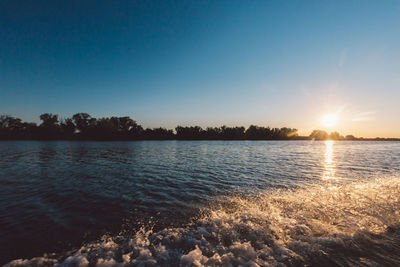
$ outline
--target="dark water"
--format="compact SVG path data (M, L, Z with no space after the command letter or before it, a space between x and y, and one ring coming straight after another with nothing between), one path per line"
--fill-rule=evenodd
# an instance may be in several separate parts
M278 264L291 265L400 265L400 215L400 142L358 142L264 141L144 141L140 142L0 142L0 264L18 258L10 265L27 264L52 265L58 261L65 265L94 263L108 265L119 263L138 265L274 265Z

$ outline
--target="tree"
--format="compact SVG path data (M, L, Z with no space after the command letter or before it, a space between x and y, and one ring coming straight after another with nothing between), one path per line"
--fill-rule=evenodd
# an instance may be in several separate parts
M89 125L94 123L90 115L86 113L78 113L73 115L72 119L78 131L83 132L88 129Z
M222 126L220 129L220 136L222 139L231 140L240 140L244 138L245 130L245 128L243 127L230 127Z
M290 128L284 127L280 129L280 139L289 139L296 138L298 135L298 130L294 128Z
M329 136L330 139L335 140L342 140L345 138L342 136L337 132L332 132Z
M159 127L161 128L156 128L152 129L148 128L144 131L144 135L145 139L160 140L169 140L174 138L174 134L172 130L170 130L163 128Z
M319 140L327 140L328 138L328 133L326 131L320 130L313 130L313 131L310 135L309 137L312 139Z
M195 140L204 139L205 135L205 133L201 127L200 126L188 127L177 126L175 129L176 131L176 135L177 139L188 140Z
M97 119L86 113L76 113L70 118L63 119L59 120L58 114L45 113L40 115L41 124L38 126L34 123L21 122L21 119L6 115L0 115L0 140L24 139L45 140L53 140L58 139L75 140L169 140L173 139L184 140L287 140L291 139L296 140L307 140L311 139L320 140L327 140L328 138L334 140L371 140L369 139L357 138L352 135L342 136L337 132L328 133L322 130L315 130L308 136L298 136L297 129L285 127L279 128L274 128L252 125L247 128L243 127L230 127L226 126L216 127L208 127L205 130L199 126L177 126L174 131L169 129L161 128L149 128L145 129L134 120L128 116L118 117L106 117ZM389 140L385 139L376 138L376 140Z
M353 135L346 135L345 139L348 140L356 140L357 138Z
M6 115L2 115L1 117L0 115L0 137L3 139L21 139L24 135L24 126L21 120L21 119Z
M48 128L55 127L57 125L58 121L58 115L54 115L50 113L45 113L40 115L40 120L42 120L42 124L39 126Z
M63 135L66 139L72 139L73 135L74 134L76 129L75 124L74 124L72 119L70 118L66 118L68 119L61 120L60 125L61 130Z
M40 115L40 119L42 120L41 126L40 124L39 129L40 134L39 139L48 139L52 140L59 139L63 136L61 136L61 131L60 126L58 123L58 115L54 115L50 113L45 113Z

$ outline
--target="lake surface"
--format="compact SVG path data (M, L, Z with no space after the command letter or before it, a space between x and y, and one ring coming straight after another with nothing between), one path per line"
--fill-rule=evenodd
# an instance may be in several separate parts
M289 265L400 265L400 142L320 141L150 141L124 142L61 142L7 141L0 144L0 265L14 260L10 265L27 264L51 265L60 261L66 265L80 263L112 264L117 262L136 265L247 265L251 266L284 264Z

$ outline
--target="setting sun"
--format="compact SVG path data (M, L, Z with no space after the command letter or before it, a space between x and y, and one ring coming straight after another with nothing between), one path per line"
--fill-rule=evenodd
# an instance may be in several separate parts
M337 122L337 118L338 119L336 114L329 114L325 116L324 116L322 120L322 125L324 125L326 127L332 127L336 125Z

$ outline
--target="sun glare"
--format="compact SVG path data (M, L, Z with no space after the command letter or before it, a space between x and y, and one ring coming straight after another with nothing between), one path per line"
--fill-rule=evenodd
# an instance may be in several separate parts
M325 116L324 116L322 120L322 125L326 127L332 127L336 125L337 121L337 115L335 114L329 114Z

